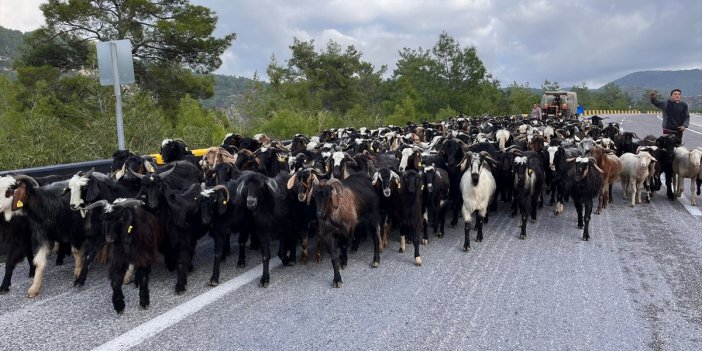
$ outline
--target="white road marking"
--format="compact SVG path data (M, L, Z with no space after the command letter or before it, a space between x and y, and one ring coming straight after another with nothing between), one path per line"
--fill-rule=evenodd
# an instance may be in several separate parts
M692 206L688 197L685 196L689 196L685 191L682 196L676 199L683 205L690 214L697 217L702 216L702 211L697 207L699 206Z
M697 134L702 135L702 132L697 131L686 127L685 132L692 132ZM662 116L659 114L657 114L656 117L660 120L662 121Z
M258 265L252 269L240 275L233 279L189 300L158 316L132 329L92 350L126 350L131 348L156 335L165 329L179 322L229 293L260 277L262 270L262 265ZM271 260L269 267L271 270L281 265L280 260Z

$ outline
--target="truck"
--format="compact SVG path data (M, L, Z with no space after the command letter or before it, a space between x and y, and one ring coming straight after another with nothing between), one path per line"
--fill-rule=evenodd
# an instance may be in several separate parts
M577 114L577 108L578 104L576 92L561 90L556 91L545 91L541 98L542 118L546 118L550 117L567 119L574 118Z

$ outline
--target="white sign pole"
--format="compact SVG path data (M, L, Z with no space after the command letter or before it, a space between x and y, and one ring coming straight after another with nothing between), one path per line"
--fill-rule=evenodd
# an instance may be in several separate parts
M120 87L119 73L117 59L117 49L115 41L110 43L111 52L112 64L114 80L114 90L116 98L116 116L117 124L118 142L118 146L119 150L125 150L124 133L123 127L122 110L121 88Z

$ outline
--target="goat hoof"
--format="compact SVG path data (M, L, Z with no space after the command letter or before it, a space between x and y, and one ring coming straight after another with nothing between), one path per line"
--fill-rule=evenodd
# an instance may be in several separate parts
M469 251L470 246L466 245L464 245L463 248L464 251L467 252Z
M416 257L415 260L415 265L418 266L422 266L422 262L421 257Z
M244 268L246 266L245 262L238 262L237 265L238 268Z
M445 233L441 233L441 232L437 234L438 239L439 238L443 238L444 234Z
M0 287L0 295L3 295L8 293L9 291L9 286L7 287Z
M178 295L180 295L186 291L186 289L184 285L182 285L176 284L175 289L175 293Z
M28 296L29 298L33 298L39 295L39 289L34 289L30 288L28 292Z
M219 283L218 279L210 279L208 283L209 286L214 287L219 285Z
M340 269L342 270L346 270L344 269L348 266L346 264L342 264L341 266L340 264Z
M421 244L424 245L428 245L428 240L426 239L422 239Z
M372 266L372 268L378 268L380 264L379 261L373 261Z
M149 304L140 304L141 308L144 310L148 310L149 308Z
M74 287L80 288L84 286L84 282L81 281L77 279L74 282Z
M336 288L340 288L344 285L343 284L340 280L339 282L334 282L333 284L335 289Z
M122 299L122 301L116 301L113 306L116 312L121 315L124 311L125 307L125 303Z

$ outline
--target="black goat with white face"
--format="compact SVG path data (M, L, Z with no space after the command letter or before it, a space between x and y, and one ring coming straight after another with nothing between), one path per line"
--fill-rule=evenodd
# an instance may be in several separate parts
M397 173L389 168L384 167L375 172L372 178L372 185L375 190L379 200L379 212L381 227L381 232L380 249L383 250L388 247L389 237L391 232L398 223L400 219L401 200L400 195L401 186L402 179Z
M25 256L30 266L29 277L33 277L35 270L34 259L31 240L29 219L26 215L23 210L13 211L11 209L14 192L16 185L16 180L10 176L0 176L0 238L7 249L7 254L5 264L5 271L3 279L0 285L0 294L8 293L11 285L11 280L15 267Z
M79 275L74 282L74 286L83 286L87 277L88 271L98 252L105 244L104 236L100 226L101 221L99 213L86 210L85 207L99 200L104 200L111 202L118 198L127 198L136 196L139 190L138 183L134 182L128 182L116 181L106 175L91 171L85 172L80 172L69 179L68 188L70 192L70 205L71 209L77 211L86 218L86 238L84 254L84 258L85 262Z
M84 221L78 213L70 209L69 200L66 194L67 181L58 182L43 186L40 186L34 178L24 175L15 175L16 185L12 187L12 200L11 207L12 211L22 210L30 220L34 261L36 268L33 283L28 292L28 297L34 297L38 295L41 287L43 272L46 266L47 256L51 246L55 241L66 246L70 246L75 260L74 277L78 277L82 269L83 261L82 251L85 238ZM63 255L58 255L56 265L63 265Z
M543 207L542 189L544 183L545 175L540 155L534 152L525 152L525 153L515 157L513 166L514 180L514 200L521 214L520 239L526 239L526 229L527 219L530 215L533 223L537 220L537 207ZM513 216L517 210L513 206Z

